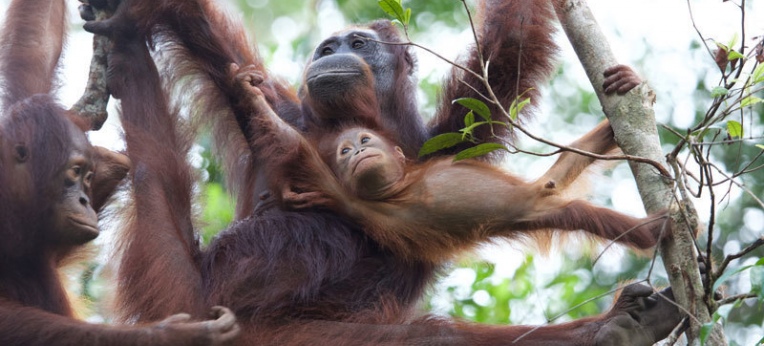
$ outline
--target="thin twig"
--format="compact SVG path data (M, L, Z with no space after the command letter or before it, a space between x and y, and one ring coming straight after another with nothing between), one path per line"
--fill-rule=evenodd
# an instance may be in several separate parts
M664 228L665 226L665 221L668 217L666 215L662 215L645 221L627 230L620 234L616 237L608 242L608 243L597 256L592 263L592 268L596 265L598 261L611 246L615 244L621 238L627 235L631 232L640 227L660 220L664 220Z
M717 277L721 275L724 272L731 261L742 257L756 249L764 244L764 237L763 237L756 240L756 241L739 252L734 254L727 255L719 266L718 270L716 271L714 276Z
M663 346L670 346L675 344L681 336L689 327L689 318L685 317L672 331L668 337L660 344Z
M720 300L716 303L720 306L723 305L732 304L740 300L756 298L759 296L755 293L744 293L746 294L742 294L731 296Z

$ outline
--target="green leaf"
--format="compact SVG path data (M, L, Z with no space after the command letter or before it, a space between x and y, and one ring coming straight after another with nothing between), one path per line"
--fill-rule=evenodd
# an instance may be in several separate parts
M515 99L510 106L509 112L511 120L517 120L519 114L523 109L524 107L530 103L530 98L526 98L517 103L518 99Z
M759 64L752 74L752 84L755 84L764 81L764 64Z
M733 50L729 52L728 55L727 59L730 61L736 60L739 59L744 59L744 56L740 53L734 50Z
M489 123L485 121L481 121L479 122L475 122L471 124L460 130L463 134L464 137L469 136L467 135L472 136L474 129L478 127Z
M497 143L483 143L473 147L464 150L460 152L455 156L454 161L457 161L482 156L494 151L499 150L508 150L504 145Z
M750 273L751 289L751 293L756 293L759 299L764 299L764 265L757 265L752 268Z
M473 111L484 119L488 121L491 117L490 111L488 107L484 102L474 98L460 98L453 101L453 103L457 103Z
M758 148L762 149L763 151L764 149L764 145L760 144L759 144L754 145Z
M464 142L463 137L461 133L452 132L438 135L432 138L425 142L419 152L418 156L422 157L443 149L449 148L461 143Z
M403 23L406 23L405 18L405 13L403 9L401 4L401 0L379 0L378 3L379 6L382 10L395 19Z
M718 48L726 52L727 52L731 49L727 48L730 46L727 46L719 42L714 41Z
M701 345L704 345L706 340L708 337L715 323L713 322L708 322L710 323L703 324L700 331L700 339Z
M743 108L745 107L754 105L762 102L762 99L752 95L749 96L744 98L743 98L740 103L740 107Z
M404 21L405 26L408 26L409 22L410 24L411 12L411 8L407 8L405 12Z
M464 119L464 123L466 127L470 127L471 126L475 123L475 118L474 113L475 112L471 111L467 113Z
M739 122L732 120L731 120L727 122L727 130L729 134L732 138L742 138L743 136L743 130L742 126Z
M715 98L716 97L727 95L729 92L729 90L723 87L719 87L717 86L711 90L711 96Z
M726 46L731 48L737 45L739 38L738 33L734 33L733 37L730 40Z

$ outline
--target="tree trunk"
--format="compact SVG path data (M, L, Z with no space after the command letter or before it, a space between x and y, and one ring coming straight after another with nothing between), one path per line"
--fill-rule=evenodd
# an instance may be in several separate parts
M553 0L560 21L594 88L614 131L617 143L625 154L649 159L665 166L665 159L661 147L652 106L655 101L655 95L652 89L645 83L623 96L604 94L602 86L604 79L603 73L606 68L618 65L585 0ZM642 199L649 214L669 210L670 215L665 232L672 235L663 240L659 248L677 303L694 317L690 318L691 326L686 335L690 344L699 344L700 329L703 324L711 322L711 316L703 296L704 292L696 258L694 238L698 228L697 215L690 201L680 201L673 192L673 179L663 176L650 164L629 162ZM718 323L706 340L706 345L725 345L726 341L721 327Z

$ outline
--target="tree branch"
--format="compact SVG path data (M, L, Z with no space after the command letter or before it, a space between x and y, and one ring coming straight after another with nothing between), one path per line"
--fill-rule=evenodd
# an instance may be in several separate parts
M623 96L606 96L602 88L605 69L617 64L606 40L584 0L554 0L558 17L596 92L614 131L617 142L625 154L644 158L657 162L665 162L661 147L652 106L655 100L655 93L645 83ZM691 323L687 336L691 344L698 344L701 324L711 322L711 316L703 298L703 287L695 253L694 232L688 231L688 221L691 231L697 230L697 223L686 220L683 214L688 215L690 220L697 220L696 212L689 201L684 200L680 206L670 204L674 199L672 195L672 181L662 177L647 165L630 161L630 165L645 207L650 214L666 210L670 211L670 229L673 233L661 242L660 251L677 302L698 319L690 319ZM707 340L707 345L724 345L725 341L721 328L717 325Z
M94 35L93 42L93 54L91 61L87 85L83 94L79 100L69 110L87 121L90 125L90 130L99 130L108 117L107 108L110 94L106 85L107 59L110 43L107 37L99 35ZM111 17L112 13L106 10L93 9L97 21ZM88 4L88 0L81 0L82 3Z

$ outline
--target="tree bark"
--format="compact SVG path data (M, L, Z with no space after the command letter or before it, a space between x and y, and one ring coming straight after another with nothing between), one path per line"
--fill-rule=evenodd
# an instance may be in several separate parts
M595 90L614 131L617 143L625 154L646 158L665 165L665 159L660 144L653 108L655 97L654 91L645 83L623 96L604 94L602 86L604 80L603 71L617 64L608 44L597 23L584 0L553 0L558 17ZM671 235L661 242L659 248L677 303L692 315L690 328L686 334L689 344L699 344L700 329L703 324L711 322L711 314L704 300L702 283L695 252L694 238L698 230L697 215L690 201L680 201L673 193L673 179L661 176L653 166L643 163L629 162L642 199L648 213L657 213L668 209L670 215L664 232ZM727 345L720 325L716 324L712 332L706 340L706 345Z
M107 37L99 35L94 35L93 40L93 54L91 61L88 80L86 88L80 99L72 106L70 110L87 121L90 125L90 130L96 131L100 129L108 117L107 108L110 95L106 84L107 62L107 58L110 47L110 42ZM102 9L93 9L95 16L95 20L104 20L111 17L113 11ZM83 4L89 4L88 0L80 0Z

